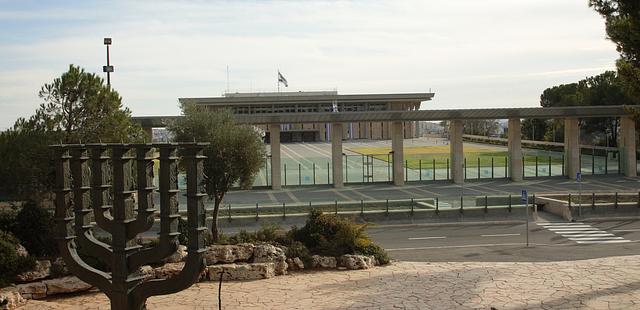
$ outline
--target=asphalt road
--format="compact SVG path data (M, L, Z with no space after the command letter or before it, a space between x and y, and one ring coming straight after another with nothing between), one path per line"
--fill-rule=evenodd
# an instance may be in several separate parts
M371 227L368 231L373 240L386 249L394 259L405 261L480 261L503 262L528 262L573 260L597 258L602 257L640 254L640 220L566 223L558 220L551 223L529 223L529 247L526 246L526 224L491 224L469 225L431 226L408 225Z

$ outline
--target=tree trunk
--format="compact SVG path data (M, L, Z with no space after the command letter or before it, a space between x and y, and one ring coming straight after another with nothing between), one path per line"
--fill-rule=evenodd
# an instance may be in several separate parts
M212 238L213 243L215 243L219 242L219 234L218 223L219 207L222 200L217 197L214 200L214 207L212 217L212 224L211 228Z

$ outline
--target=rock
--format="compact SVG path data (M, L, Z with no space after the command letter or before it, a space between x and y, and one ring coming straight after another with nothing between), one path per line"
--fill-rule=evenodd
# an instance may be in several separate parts
M248 280L267 279L275 276L275 268L274 263L242 263L240 264L228 264L212 265L208 266L208 275L210 281L219 281L220 273L224 271L223 280Z
M35 265L33 269L29 271L24 272L16 276L16 281L21 282L32 282L36 280L42 279L50 276L51 261L47 260L37 260Z
M154 270L151 266L147 265L143 265L145 266L141 266L138 271L140 276L142 276L143 277L145 282L150 280L155 279L155 277L156 275Z
M337 261L335 257L313 255L312 258L312 268L336 268L337 264Z
M186 246L182 245L178 245L178 248L176 252L163 260L166 263L173 263L182 262L187 255Z
M65 277L43 281L42 283L46 285L46 292L48 296L63 293L71 293L84 291L89 290L92 286L82 281L73 275Z
M16 287L8 287L0 289L0 309L15 309L22 306L27 302L22 296Z
M239 244L237 245L213 245L208 247L206 251L204 256L207 262L207 265L212 265L218 263L222 263L245 262L249 261L253 254L254 250L254 244Z
M153 271L156 279L165 279L170 278L180 273L184 266L184 262L180 262L178 263L168 263L160 267L154 269Z
M28 299L39 299L47 297L47 289L46 285L42 282L34 282L32 283L20 284L16 286L16 288L23 298Z
M365 269L369 269L375 267L375 259L373 256L359 255L354 255L349 254L343 255L339 258L340 265L350 270Z
M287 261L288 269L291 270L303 270L304 268L304 264L302 260L298 257L294 257L296 258L287 258L286 263Z
M252 263L266 263L273 262L275 269L275 275L282 275L287 273L288 264L286 263L286 259L285 250L276 246L268 244L259 244L254 246L253 255Z
M20 244L17 244L16 247L16 254L17 256L26 257L28 256L28 252L25 247Z
M173 277L177 275L181 272L184 267L185 262L181 262L177 263L167 263L160 267L153 269L153 277L156 279L167 279ZM200 276L199 280L206 279L207 275L207 268L204 268ZM150 274L148 279L151 279L152 277ZM147 278L144 279L147 280Z

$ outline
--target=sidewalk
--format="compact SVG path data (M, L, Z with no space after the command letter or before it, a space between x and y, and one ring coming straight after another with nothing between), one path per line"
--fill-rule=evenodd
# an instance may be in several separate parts
M533 263L426 263L396 262L389 266L357 271L329 271L292 274L259 281L223 283L222 303L224 309L469 309L560 309L634 309L640 306L640 255L575 261ZM149 298L148 309L217 309L217 283L208 282L195 285L189 289L176 294ZM108 301L102 293L90 293L47 302L30 301L23 309L35 310L60 309L109 309Z

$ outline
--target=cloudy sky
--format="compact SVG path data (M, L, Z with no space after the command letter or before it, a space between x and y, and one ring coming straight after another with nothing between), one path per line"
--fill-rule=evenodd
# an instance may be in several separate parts
M614 68L617 55L614 44L606 40L603 19L587 6L587 0L482 0L449 1L439 0L403 1L75 1L0 1L0 128L10 127L18 116L30 116L41 102L37 95L39 89L75 64L100 74L106 59L102 37L112 37L111 60L116 72L112 76L112 85L123 97L124 104L136 115L167 115L179 113L177 97L220 96L227 88L227 66L229 66L229 91L275 91L278 67L290 83L288 90L337 90L342 93L436 92L434 100L423 105L423 109L538 106L540 94L545 88L562 83L568 83Z

